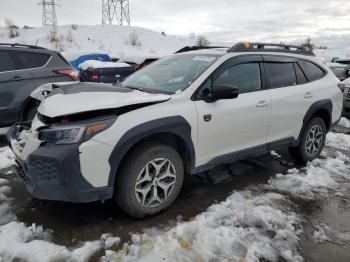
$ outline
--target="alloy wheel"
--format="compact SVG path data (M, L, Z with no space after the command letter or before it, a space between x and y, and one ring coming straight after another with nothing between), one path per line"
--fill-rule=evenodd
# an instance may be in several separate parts
M322 145L324 137L324 134L321 126L319 125L314 125L308 132L305 144L306 153L311 157L316 155L319 151Z
M168 159L164 158L158 158L151 161L144 166L138 176L136 181L135 188L135 192L136 198L140 205L147 208L151 208L156 207L160 205L166 201L173 190L176 182L176 170L174 166L173 162Z

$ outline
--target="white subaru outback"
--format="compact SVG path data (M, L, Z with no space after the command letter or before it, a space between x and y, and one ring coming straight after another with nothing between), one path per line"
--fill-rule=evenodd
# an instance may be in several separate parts
M179 193L185 176L205 171L219 165L266 153L273 150L289 147L292 156L303 162L311 161L319 156L324 146L326 134L332 125L339 120L342 112L343 97L336 76L306 48L283 45L240 43L229 49L211 49L192 51L168 56L133 74L118 87L92 83L76 83L69 85L56 85L48 96L42 102L32 123L19 123L9 130L8 137L20 168L18 173L31 193L38 198L74 202L88 202L113 198L131 216L139 218L157 213L171 205Z

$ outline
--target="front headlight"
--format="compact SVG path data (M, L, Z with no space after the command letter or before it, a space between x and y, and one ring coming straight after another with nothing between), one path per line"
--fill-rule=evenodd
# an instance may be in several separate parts
M61 144L72 144L77 143L81 140L83 135L85 131L85 127L80 127L76 126L78 127L66 127L54 128L46 129L39 131L38 138L39 140L50 143Z
M113 124L114 120L108 119L110 120L92 123L88 123L75 126L53 127L45 129L40 130L38 135L38 139L44 142L58 144L73 144L88 140L95 135L103 131L108 128Z

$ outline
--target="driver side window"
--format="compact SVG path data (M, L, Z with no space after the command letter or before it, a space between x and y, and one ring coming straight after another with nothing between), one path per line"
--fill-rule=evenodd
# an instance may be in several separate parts
M253 63L247 63L233 66L229 68L224 71L213 81L213 85L220 84L226 84L235 86L239 89L239 94L247 93L261 90L261 79L260 68L259 63L255 62Z

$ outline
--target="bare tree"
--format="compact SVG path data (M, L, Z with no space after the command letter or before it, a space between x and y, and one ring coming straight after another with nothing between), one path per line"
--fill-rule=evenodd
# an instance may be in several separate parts
M139 36L135 30L133 32L132 30L132 34L131 32L129 36L128 44L135 46L141 46L141 43L139 39Z
M312 43L311 38L307 38L303 44L304 47L310 49L308 50L313 51L315 47L316 46Z
M14 38L19 36L19 28L14 22L14 21L9 18L6 17L5 20L5 24L8 30L8 34L9 38Z
M198 36L196 45L200 47L206 47L210 45L211 44L209 40L205 37L200 35L201 36Z

